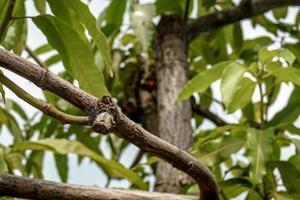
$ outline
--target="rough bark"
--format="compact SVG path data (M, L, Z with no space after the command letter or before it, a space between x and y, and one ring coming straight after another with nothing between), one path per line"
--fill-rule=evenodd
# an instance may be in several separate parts
M50 200L115 200L196 200L197 197L178 195L167 194L159 193L151 193L143 191L132 190L112 189L92 187L51 182L52 181L37 180L28 178L13 176L15 175L0 174L0 196L7 196L41 200L49 199Z
M124 115L119 108L113 101L111 97L103 97L102 99L98 99L76 87L52 73L28 61L0 48L0 65L5 68L18 74L36 84L37 86L50 91L66 100L85 111L90 116L90 124L98 131L102 133L107 133L112 132L137 146L143 150L159 157L171 164L171 165L193 177L198 184L201 190L201 199L218 200L218 187L214 176L206 166L198 160L183 150L161 139L150 133Z
M177 146L182 149L188 149L191 145L192 138L191 117L191 106L189 101L185 101L177 105L174 103L180 91L188 80L187 51L187 43L185 31L185 22L176 16L163 16L157 28L155 46L157 85L157 97L158 119L158 131L159 137ZM167 163L160 163L157 165L156 176L156 183L155 187L156 191L165 192L170 192L177 193L182 183L183 179L176 169Z
M190 41L197 37L200 33L206 32L210 30L225 26L226 25L238 22L244 19L250 18L264 13L265 12L272 9L285 6L295 6L300 5L300 0L242 0L238 6L223 11L212 13L196 19L190 20L187 26L187 33Z

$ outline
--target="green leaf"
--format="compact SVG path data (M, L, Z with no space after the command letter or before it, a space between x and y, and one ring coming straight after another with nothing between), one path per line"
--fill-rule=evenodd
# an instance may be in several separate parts
M58 170L59 175L62 182L67 182L68 178L68 170L69 172L68 163L68 157L66 155L54 154L55 161L57 170Z
M154 26L152 22L152 19L155 15L155 8L153 4L137 4L135 5L134 5L133 9L130 13L131 23L131 25L137 38L140 43L142 50L143 51L147 51L149 46L150 46L153 36L154 30Z
M292 164L296 169L298 172L299 174L300 172L300 155L293 155L293 156L289 158L288 162Z
M12 172L14 170L19 170L23 176L26 176L28 174L26 169L22 161L24 158L24 156L22 154L14 152L12 152L10 153L5 155L5 159L7 163L10 172Z
M46 10L46 4L45 0L34 0L34 4L39 13L44 14L45 14Z
M246 68L240 64L235 62L232 62L224 71L222 75L221 82L221 92L224 104L228 109L230 105L231 104L235 94L238 89L238 87L243 78L244 73L246 72Z
M0 172L3 173L8 172L8 169L5 159L4 149L0 147Z
M22 107L17 103L9 99L6 102L6 109L9 110L11 109L17 113L18 113L19 116L26 121L28 120L28 118L26 113Z
M105 21L106 25L114 25L114 29L115 28L119 29L123 21L123 17L126 7L126 0L112 0L110 4L108 5L103 14L103 18L101 18L101 21Z
M273 152L273 144L274 130L271 128L264 131L258 130L252 128L248 130L247 138L249 154L250 164L250 176L253 181L254 185L261 182L263 177L266 173L266 166L265 166L268 161L271 160Z
M8 25L6 31L5 37L1 39L4 39L1 43L5 48L9 50L13 50L16 54L20 55L24 48L25 48L25 44L27 35L27 22L24 18L19 20L11 20ZM16 0L13 11L12 15L15 16L26 16L25 6L23 0Z
M282 110L277 113L267 125L268 127L277 126L280 124L290 124L294 122L298 117L300 112L300 88L298 87L296 87L292 93L287 104Z
M200 73L192 79L184 86L179 95L177 98L176 103L178 103L182 101L183 100L187 99L195 92L201 92L199 93L205 92L212 83L220 78L224 69L228 66L230 62L229 61L225 61L217 64L212 67L212 68Z
M268 72L274 75L277 79L276 78L276 83L285 82L291 82L298 86L300 86L300 71L298 68L290 67L280 67L277 63L271 62L273 63L268 63L266 66L267 72Z
M40 28L47 37L49 43L61 54L65 68L74 78L78 80L80 87L90 93L98 97L108 94L102 74L99 71L94 63L94 59L91 50L87 44L83 41L81 39L74 29L64 22L54 17L47 15L40 15L40 16L33 18L34 23Z
M65 0L66 4L77 14L80 20L84 25L88 31L101 54L104 60L106 68L107 68L109 73L111 74L112 73L111 64L110 49L105 36L101 31L97 24L97 20L96 19L90 11L87 5L79 0Z
M273 165L278 168L279 171L283 182L285 187L289 193L300 193L300 187L299 189L300 181L300 174L294 166L290 163L286 161L275 161L277 162L272 162L272 166Z
M160 1L156 1L156 5L157 13L160 14L164 13L165 14L176 14L180 16L183 16L185 9L185 1L181 0L158 0Z
M269 61L270 61L275 57L281 57L286 60L290 67L293 64L296 58L294 54L291 51L287 49L275 50L269 50L265 47L264 47L260 49L259 54L259 59L260 63L265 64Z
M278 20L286 17L288 13L288 7L283 7L279 8L273 9L273 13L274 17Z
M46 53L52 50L53 50L52 46L47 43L47 44L42 45L38 47L34 50L34 52L37 56L41 54Z
M71 141L64 139L43 139L45 140L32 141L28 141L22 142L17 144L12 147L12 152L17 152L24 151L29 149L34 150L51 151L60 154L65 155L69 153L75 153L81 156L86 156L92 159L101 165L102 168L107 172L109 176L114 177L125 178L129 181L133 183L142 189L146 189L147 185L143 181L137 174L126 168L121 164L117 162L112 160L108 160L102 156L91 150L81 143L77 141Z
M245 143L246 143L244 139L240 139L231 135L229 136L225 136L220 140L215 140L201 145L196 147L197 149L197 153L195 153L197 157L198 158L205 163L206 163L211 166L213 166L229 158L234 153L235 153L242 148Z
M28 174L32 174L34 178L41 179L43 179L43 174L42 169L43 171L43 166L44 152L40 151L32 151L28 159L27 158L26 169L28 173Z
M228 107L228 112L230 113L236 111L237 109L241 109L245 107L250 102L255 89L255 84L251 79L247 78L243 78L240 83L237 90L235 92L231 102Z

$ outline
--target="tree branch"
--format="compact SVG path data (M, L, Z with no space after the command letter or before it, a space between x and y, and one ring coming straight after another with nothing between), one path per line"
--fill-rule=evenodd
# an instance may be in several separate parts
M5 174L0 174L0 196L7 196L40 200L50 199L77 200L106 200L110 199L119 200L196 200L197 197L178 195L172 194L167 194L155 192L149 192L133 190L112 189L91 187L77 185L58 183L54 182L21 177Z
M63 98L84 111L88 114L94 131L106 133L113 132L120 137L121 137L134 144L142 149L159 157L186 173L193 177L198 184L201 190L201 199L205 199L215 200L219 199L218 195L219 191L215 178L211 171L201 162L186 152L171 144L153 135L125 116L120 109L113 101L111 97L105 97L99 99L85 92L47 70L40 67L3 49L0 48L0 65L5 68L29 80L34 83L39 87L50 91Z
M209 109L201 107L200 105L196 105L195 103L192 103L192 110L205 118L206 118L212 122L217 126L224 126L228 124L227 122L226 122L218 116L215 114L209 111Z
M300 0L243 0L239 5L233 8L218 12L206 15L194 20L190 20L187 26L187 31L188 37L190 41L192 40L202 33L214 29L230 24L235 23L244 19L259 15L265 12L275 8L286 6L293 6L300 5Z
M47 115L48 115L60 121L64 124L72 124L83 125L87 125L89 121L88 117L80 116L75 116L63 113L63 112L59 110L49 103L44 102L32 96L22 89L9 79L1 73L0 74L0 82L13 92L20 98L34 107L38 109Z

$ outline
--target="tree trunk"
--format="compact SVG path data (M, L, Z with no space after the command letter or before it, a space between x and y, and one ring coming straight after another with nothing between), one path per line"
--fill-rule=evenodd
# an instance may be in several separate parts
M191 106L189 100L176 105L175 101L181 89L186 83L188 79L187 48L187 40L185 32L185 22L177 16L162 16L161 20L157 28L155 44L154 51L155 49L156 63L157 87L158 129L159 137L185 150L191 146L192 139L191 116ZM157 166L155 191L177 193L182 183L182 174L168 163L161 162Z

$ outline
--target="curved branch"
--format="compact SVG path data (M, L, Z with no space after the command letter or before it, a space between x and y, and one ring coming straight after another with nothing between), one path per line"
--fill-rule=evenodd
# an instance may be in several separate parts
M49 199L50 200L56 199L73 200L106 200L110 199L119 200L196 200L197 197L178 195L172 194L167 194L155 192L149 192L133 190L112 189L92 187L68 184L58 183L50 181L38 180L0 173L0 196L7 196L41 200Z
M31 81L40 87L54 93L63 98L84 111L89 114L92 126L95 131L107 133L112 132L134 144L142 149L159 157L186 173L193 177L198 184L201 190L201 199L205 199L215 200L219 199L218 195L219 191L215 178L211 171L202 163L188 153L169 143L153 135L141 127L125 116L117 105L113 102L111 97L104 97L100 100L76 87L45 69L39 67L32 63L9 52L0 48L0 65L5 68Z
M63 112L59 110L49 103L47 103L37 99L29 94L18 86L13 82L1 73L0 74L0 82L13 92L20 98L34 107L45 113L45 114L50 116L60 121L64 124L72 124L83 125L87 125L89 121L88 117L80 116L75 116L63 113Z
M238 22L244 19L259 15L265 12L275 8L286 6L293 6L300 5L300 0L243 0L239 5L233 8L218 12L206 15L190 21L187 26L187 31L188 37L190 41L192 40L202 33L214 29L230 24Z

